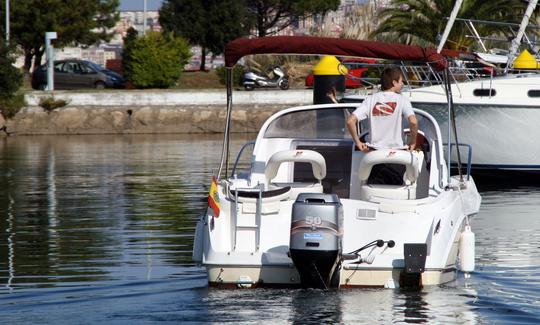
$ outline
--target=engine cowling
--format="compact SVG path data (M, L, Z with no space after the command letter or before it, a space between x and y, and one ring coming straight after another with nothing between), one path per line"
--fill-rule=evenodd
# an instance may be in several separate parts
M290 243L290 255L293 262L300 275L302 287L307 288L326 288L338 286L331 280L339 275L339 262L342 251L341 241L342 237L343 209L338 196L334 194L310 193L300 193L293 205L292 212Z

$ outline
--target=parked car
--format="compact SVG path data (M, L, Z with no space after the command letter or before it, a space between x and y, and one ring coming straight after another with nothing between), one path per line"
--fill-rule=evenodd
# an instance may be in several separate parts
M107 69L93 62L84 60L60 60L54 62L54 89L67 89L90 88L100 89L109 88L125 88L125 82L124 78L116 72ZM32 76L32 87L35 89L45 90L47 85L47 70L46 65L42 65L35 70Z
M367 73L368 69L366 66L360 66L360 64L374 64L377 60L369 59L342 59L342 64L346 66L348 70L348 73L345 77L345 84L346 88L358 88L363 86L361 79ZM312 89L314 80L313 74L309 74L305 80L305 86Z

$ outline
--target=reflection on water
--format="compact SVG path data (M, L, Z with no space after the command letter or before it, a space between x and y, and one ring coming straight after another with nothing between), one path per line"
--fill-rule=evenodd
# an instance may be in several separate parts
M459 278L448 285L416 291L390 290L216 290L206 288L205 272L190 261L195 219L204 210L209 181L217 166L221 148L221 136L139 135L135 136L82 136L16 137L0 139L0 323L79 323L82 316L89 324L103 321L109 323L202 322L329 323L434 323L475 324L540 323L540 295L537 289L540 285L540 188L511 188L485 187L481 212L471 220L477 241L477 270L470 279ZM235 137L230 150L234 153L256 135ZM248 166L245 158L241 167Z
M501 323L515 322L520 323L540 323L540 293L538 289L540 285L540 208L540 188L520 188L512 190L496 191L490 191L483 193L482 211L473 221L477 240L476 248L477 260L477 272L474 277L474 284L478 287L479 295L477 307L484 313L500 319Z
M161 266L189 265L194 220L204 207L204 198L212 171L215 167L221 141L219 137L207 137L201 142L192 137L148 136L119 137L115 136L72 137L25 137L2 139L1 146L0 205L5 213L0 220L1 240L8 245L1 245L0 275L7 280L5 287L11 291L15 288L73 285L86 282L119 279L150 279L161 276Z

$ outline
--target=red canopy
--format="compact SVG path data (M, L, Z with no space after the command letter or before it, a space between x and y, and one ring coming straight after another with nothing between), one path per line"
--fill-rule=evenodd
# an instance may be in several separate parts
M446 66L446 61L444 56L456 56L455 51L445 51L444 49L442 54L437 53L436 49L374 41L367 41L347 39L314 37L280 36L274 36L251 39L245 38L239 38L228 43L225 48L225 64L228 68L234 66L239 59L246 55L255 54L299 54L330 55L360 57L364 57L410 61L419 61L433 63L435 68L443 70Z

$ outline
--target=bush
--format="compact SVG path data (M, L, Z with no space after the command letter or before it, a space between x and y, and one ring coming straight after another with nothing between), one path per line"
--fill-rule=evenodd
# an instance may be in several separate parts
M137 40L138 36L138 32L131 26L127 31L126 35L123 39L124 44L123 48L122 59L122 64L123 74L126 80L131 80L132 73L130 59L131 61L131 52L133 44Z
M66 106L69 103L65 100L61 99L56 99L53 97L48 97L46 98L41 98L39 102L39 106L41 106L45 111L50 112L55 109L58 108Z
M8 47L3 40L0 40L0 108L2 115L6 118L12 118L20 109L24 104L24 96L21 94L16 94L22 83L22 75L18 69L13 66L15 60L13 57L11 48Z
M240 86L242 85L242 81L244 72L245 71L243 66L238 64L233 67L233 85ZM216 73L219 79L219 81L222 85L226 85L226 68L224 67L220 67L216 69Z
M130 46L126 64L127 70L130 73L126 76L136 88L167 88L175 84L180 76L191 55L189 44L183 38L175 37L171 34L165 36L157 32L149 32L144 36L133 40Z
M10 119L14 117L20 110L20 109L26 105L23 93L17 93L12 96L5 98L0 97L0 109L1 113L6 119Z

